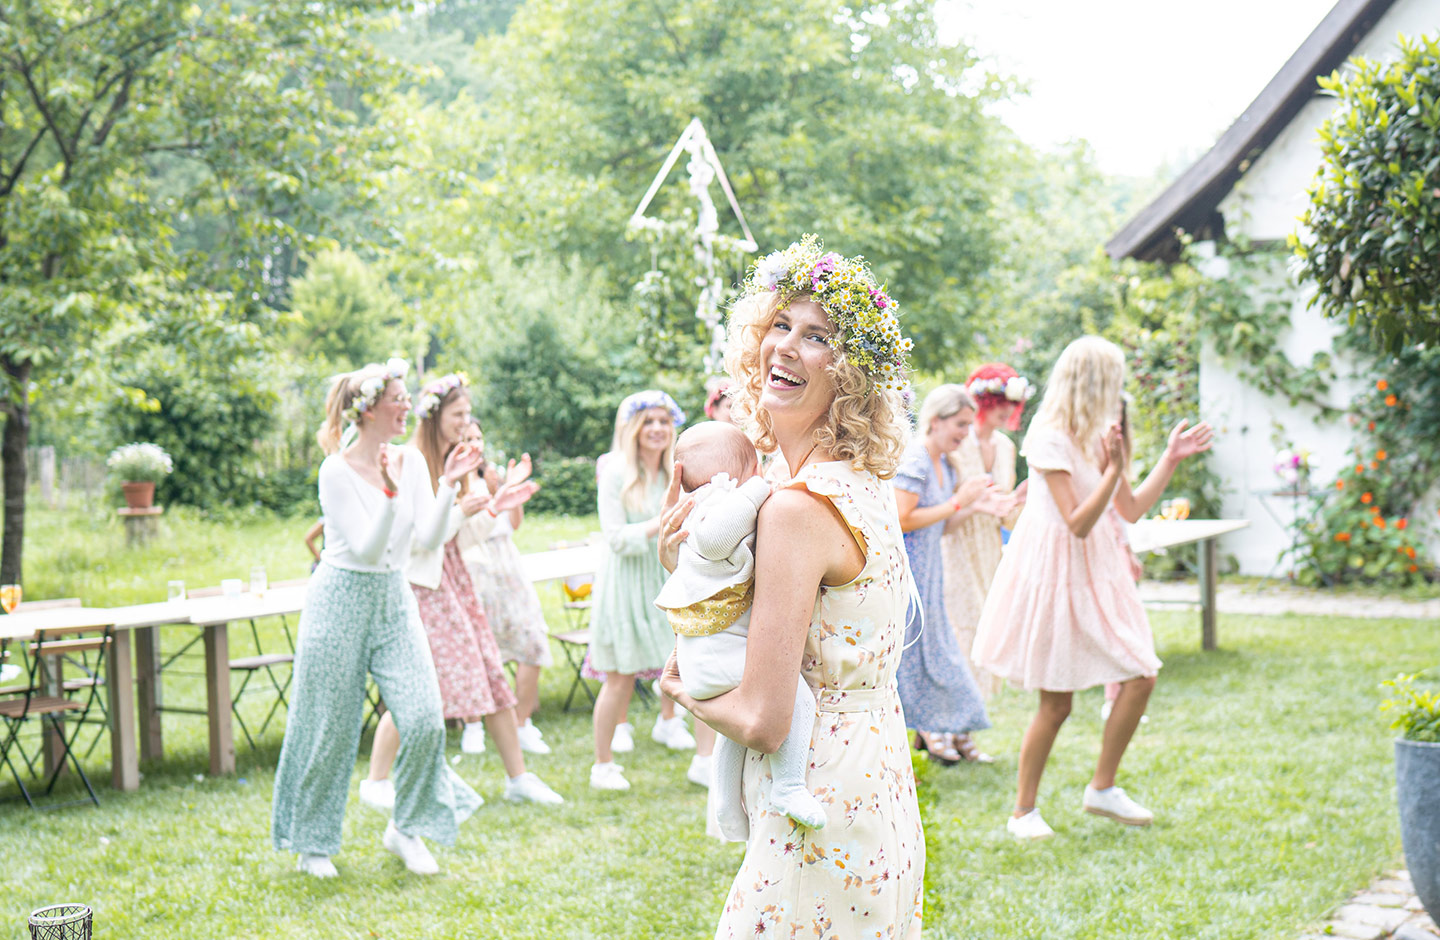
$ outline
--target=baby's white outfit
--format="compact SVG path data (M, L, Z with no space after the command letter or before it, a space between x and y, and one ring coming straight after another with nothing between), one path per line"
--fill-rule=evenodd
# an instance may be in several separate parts
M758 475L739 485L723 471L690 494L696 502L684 524L690 533L680 547L677 564L654 602L666 611L677 636L677 662L687 693L699 701L712 698L738 687L743 676L754 586L756 525L759 509L770 493L770 483ZM816 712L815 695L799 676L790 733L770 759L773 782L770 798L775 808L808 827L822 828L826 821L824 808L806 787L805 775ZM742 842L749 836L741 789L745 747L719 735L713 762L718 821L726 838Z

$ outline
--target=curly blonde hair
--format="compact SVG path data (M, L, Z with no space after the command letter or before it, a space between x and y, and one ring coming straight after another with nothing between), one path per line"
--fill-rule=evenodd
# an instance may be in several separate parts
M881 479L893 478L909 438L909 423L902 392L881 388L859 368L836 356L827 369L837 390L824 425L815 432L814 442L840 460L848 461L856 471L872 473ZM745 430L762 453L773 453L778 446L770 416L759 404L763 381L760 359L761 342L785 304L814 299L806 293L784 297L779 292L748 295L733 305L729 319L725 359L727 371L736 382L731 390L733 419Z
M1098 459L1097 444L1107 427L1119 421L1125 370L1124 355L1117 345L1098 336L1086 336L1073 341L1062 351L1050 373L1040 408L1032 422L1032 428L1044 427L1061 431L1069 435L1089 461Z

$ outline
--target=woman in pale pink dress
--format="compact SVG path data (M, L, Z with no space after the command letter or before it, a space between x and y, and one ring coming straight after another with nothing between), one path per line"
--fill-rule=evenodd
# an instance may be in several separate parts
M1189 430L1184 420L1172 430L1164 455L1142 484L1132 488L1125 470L1130 461L1130 444L1122 430L1123 355L1116 345L1095 336L1073 341L1056 361L1042 405L1021 448L1037 481L1000 564L980 618L972 656L980 667L1039 694L1039 709L1025 732L1020 751L1016 805L1006 828L1020 840L1054 835L1035 807L1039 783L1053 743L1070 710L1074 691L1114 682L1122 688L1105 726L1098 765L1083 798L1083 810L1131 825L1149 825L1154 815L1114 784L1120 762L1144 712L1161 664L1132 573L1120 519L1137 522L1159 498L1181 460L1210 448L1211 428L1203 423Z

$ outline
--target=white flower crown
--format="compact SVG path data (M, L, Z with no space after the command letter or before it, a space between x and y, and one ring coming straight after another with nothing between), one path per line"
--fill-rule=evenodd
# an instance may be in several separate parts
M408 364L404 359L392 358L387 361L384 374L369 377L362 381L358 394L352 398L343 415L348 422L358 425L361 416L368 413L378 400L388 383L393 380L404 380L408 372Z
M1023 377L1013 376L1007 380L998 378L976 379L966 387L972 396L989 395L987 396L1002 396L1010 402L1023 403L1029 400L1035 392L1035 386Z
M456 388L469 386L470 382L466 373L458 371L442 377L426 385L422 391L415 409L416 417L421 420L429 418L448 394Z

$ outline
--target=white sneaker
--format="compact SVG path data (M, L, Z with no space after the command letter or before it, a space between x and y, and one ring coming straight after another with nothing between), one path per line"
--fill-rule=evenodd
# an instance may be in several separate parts
M513 802L527 802L552 805L565 803L563 798L546 784L533 772L526 772L515 778L507 780L504 790L503 799Z
M1130 826L1148 826L1153 822L1154 816L1152 812L1128 797L1124 790L1116 786L1098 791L1088 784L1085 789L1082 806L1085 812L1110 818Z
M592 766L590 773L590 785L592 789L621 791L630 789L630 784L623 775L620 767L612 763L597 763Z
M677 716L668 720L658 717L652 732L652 740L674 750L693 750L696 746L696 742L680 717Z
M1025 841L1033 841L1049 838L1054 835L1054 831L1043 819L1037 809L1033 809L1021 817L1010 816L1006 823L1007 831L1018 840Z
M317 878L332 878L337 876L338 872L329 856L305 853L301 853L298 858L298 869L302 872Z
M467 754L480 754L486 751L485 737L485 731L483 722L472 722L464 725L461 742L461 752Z
M387 826L382 839L382 843L385 849L400 858L411 872L420 875L431 875L439 873L439 866L423 842L421 838L404 834L399 831L392 820Z
M525 723L518 727L517 732L521 749L525 752L540 755L546 755L551 753L551 749L543 740L543 735L529 718Z
M617 725L612 738L611 748L613 752L626 753L633 752L634 748L633 727L628 721Z
M395 799L394 785L391 779L387 778L379 781L364 779L359 783L359 798L362 803L377 810L388 813L393 811Z
M692 757L686 776L690 782L703 787L709 788L711 784L712 762L712 755L701 756L697 754Z

